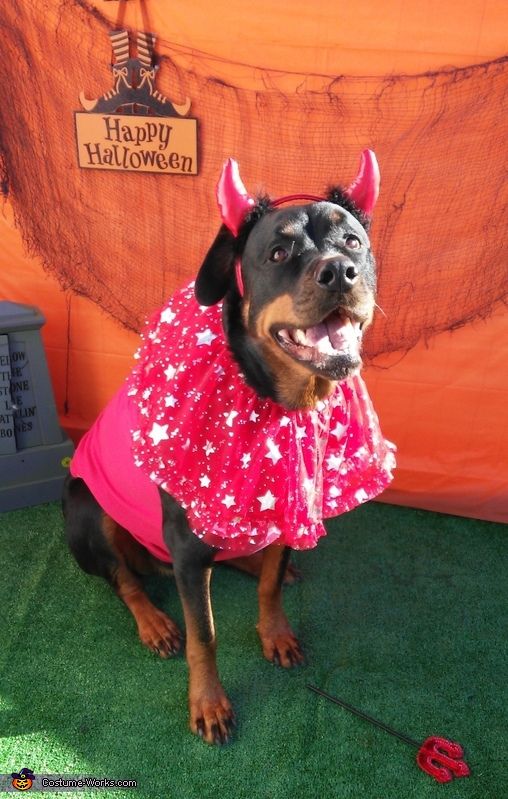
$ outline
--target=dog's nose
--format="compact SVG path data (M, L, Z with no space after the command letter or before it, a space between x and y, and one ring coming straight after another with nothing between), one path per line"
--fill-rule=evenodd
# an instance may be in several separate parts
M333 291L345 293L352 289L359 277L360 273L358 268L353 262L346 258L339 258L334 260L321 262L315 270L315 282L322 288Z

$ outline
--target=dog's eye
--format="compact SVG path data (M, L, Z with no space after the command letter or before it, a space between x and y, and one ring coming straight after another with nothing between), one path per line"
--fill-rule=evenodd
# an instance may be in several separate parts
M287 259L289 255L288 251L281 247L277 247L272 250L270 257L270 260L274 262L281 262Z
M358 237L357 237L353 235L348 235L345 240L345 243L348 248L353 249L357 249L361 248L362 244Z

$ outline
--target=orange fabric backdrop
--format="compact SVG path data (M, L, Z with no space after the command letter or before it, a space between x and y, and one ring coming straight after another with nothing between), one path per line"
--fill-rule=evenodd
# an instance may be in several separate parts
M363 0L340 10L332 0L326 0L314 7L302 0L292 1L290 14L285 4L259 2L254 5L217 0L210 18L200 0L172 4L169 14L166 3L149 1L145 4L162 52L167 51L180 67L191 65L193 47L209 54L210 75L236 85L255 89L263 80L261 69L285 70L284 91L292 90L305 72L328 77L343 74L363 75L421 71L476 63L505 54L508 7L505 2L454 0L446 4L391 2L377 4ZM385 493L385 500L499 521L508 519L508 371L505 366L508 319L501 306L486 322L476 322L452 333L442 334L403 355L386 356L365 372L386 435L398 444L398 469L394 487ZM138 340L87 300L63 291L54 279L42 270L39 261L26 255L7 202L0 217L0 297L37 305L48 319L43 333L61 421L75 436L88 427L128 372ZM126 24L143 29L139 3L132 0L125 6ZM116 20L118 4L95 1L100 12ZM287 71L296 50L299 54L293 78Z

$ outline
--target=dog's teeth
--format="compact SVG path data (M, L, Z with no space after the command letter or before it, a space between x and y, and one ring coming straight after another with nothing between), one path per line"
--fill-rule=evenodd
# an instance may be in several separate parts
M345 351L352 352L359 356L359 344L361 336L358 335L360 327L358 322L354 322L348 317L332 318L327 323L329 337L331 345L336 351L343 352Z
M334 315L313 327L306 329L295 328L280 330L279 334L280 338L288 343L314 350L323 355L335 355L347 351L358 351L362 333L360 325L347 317L341 317Z
M291 329L289 330L281 331L283 338L290 341L295 344L300 345L305 345L306 343L304 331L297 329Z

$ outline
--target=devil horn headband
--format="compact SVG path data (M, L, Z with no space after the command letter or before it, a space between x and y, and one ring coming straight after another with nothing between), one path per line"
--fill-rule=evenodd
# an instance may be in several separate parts
M216 194L222 220L236 238L246 215L256 206L256 201L247 191L241 179L237 162L230 157L224 165L217 186ZM367 215L371 215L379 194L380 173L376 157L372 150L367 149L362 152L358 174L345 193L355 204L362 211ZM326 198L303 194L298 194L279 198L271 203L274 207L293 200L326 201Z

